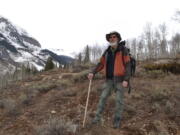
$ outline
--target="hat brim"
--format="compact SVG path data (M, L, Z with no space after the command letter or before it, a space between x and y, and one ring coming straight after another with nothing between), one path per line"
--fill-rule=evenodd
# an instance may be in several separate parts
M118 33L108 33L110 34L106 34L106 39L109 43L110 36L112 35L116 35L118 38L120 43L121 39L122 41L120 34Z

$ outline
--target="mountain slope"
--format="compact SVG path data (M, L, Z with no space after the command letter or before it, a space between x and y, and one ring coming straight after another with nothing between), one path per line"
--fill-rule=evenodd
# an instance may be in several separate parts
M39 70L43 69L47 60L47 58L51 56L53 59L54 63L61 64L65 64L70 63L74 60L70 57L66 57L68 58L66 59L62 56L60 56L56 54L51 51L46 49L46 51L43 49L42 49L40 44L36 39L31 36L24 30L17 26L13 24L7 19L3 17L0 17L0 57L1 55L0 60L4 60L11 65L9 69L9 70L13 70L12 66L13 67L20 67L21 63L25 64L29 63L29 65L35 67ZM1 72L1 74L3 73L5 72ZM0 66L1 68L1 64Z

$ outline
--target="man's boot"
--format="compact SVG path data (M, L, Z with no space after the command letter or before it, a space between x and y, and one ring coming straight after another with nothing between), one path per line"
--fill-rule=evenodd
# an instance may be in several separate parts
M119 118L114 118L113 124L113 128L117 129L118 128L120 127L120 123L121 119Z

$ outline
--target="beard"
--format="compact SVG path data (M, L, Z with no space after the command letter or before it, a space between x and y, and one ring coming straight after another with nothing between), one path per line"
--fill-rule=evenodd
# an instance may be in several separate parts
M114 46L118 45L118 42L114 42L110 43L110 46Z

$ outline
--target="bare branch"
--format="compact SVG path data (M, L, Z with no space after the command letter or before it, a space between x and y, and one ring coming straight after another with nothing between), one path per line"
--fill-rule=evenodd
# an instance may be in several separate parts
M178 10L174 13L176 14L172 17L173 20L179 22L180 24L180 10Z

